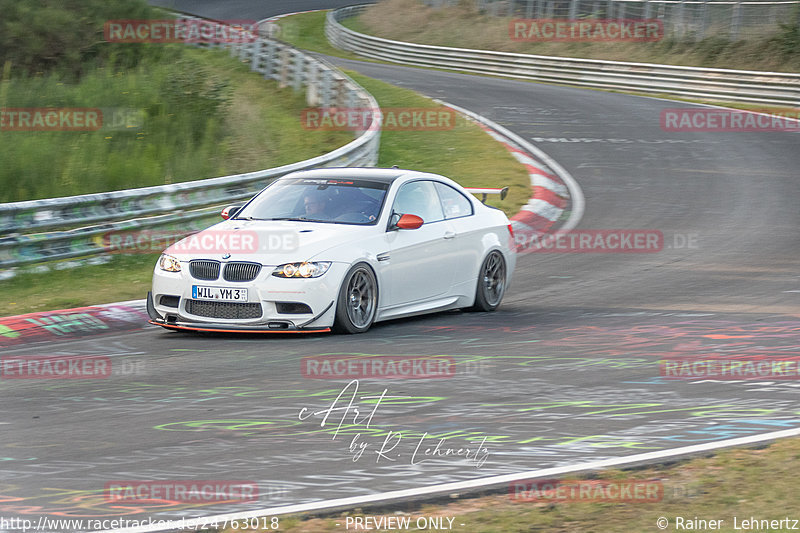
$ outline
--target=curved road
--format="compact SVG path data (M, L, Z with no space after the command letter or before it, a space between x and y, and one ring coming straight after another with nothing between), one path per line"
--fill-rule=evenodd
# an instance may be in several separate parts
M7 355L107 354L118 367L136 370L104 380L68 381L3 380L0 452L0 516L187 517L374 493L640 453L800 427L799 381L675 381L660 377L658 361L666 357L722 355L733 358L797 359L800 352L800 277L798 273L800 136L792 133L667 133L658 126L661 109L685 104L617 94L336 59L338 64L484 114L538 145L578 179L587 201L580 229L650 229L664 232L664 250L646 254L535 253L521 257L511 291L499 311L492 314L447 313L381 324L362 336L261 337L181 334L150 327L135 332L10 349ZM320 415L301 422L300 410L320 411L331 405L349 381L303 378L300 359L327 354L452 356L457 375L441 380L361 380L354 402L363 413L376 409L370 423L349 417L336 435L340 411L322 428ZM107 483L124 480L252 480L260 483L260 501L202 504L173 501L110 503L102 495ZM216 18L259 18L336 2L240 2L165 2L177 8ZM471 457L431 457L443 437L441 449L470 447ZM378 404L362 396L378 396L386 388L388 397Z

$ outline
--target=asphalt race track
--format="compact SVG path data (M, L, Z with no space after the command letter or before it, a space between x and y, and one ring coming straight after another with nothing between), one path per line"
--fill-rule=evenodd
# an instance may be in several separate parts
M461 106L493 119L540 147L569 171L582 187L587 207L578 229L654 229L663 232L663 249L652 253L529 253L522 256L509 293L497 313L449 313L379 324L362 336L264 336L183 334L149 326L134 332L11 348L6 355L109 355L116 371L106 380L3 380L0 444L0 516L179 518L370 494L707 443L800 426L799 380L674 380L661 376L663 358L720 355L736 359L797 359L800 349L800 276L798 272L800 136L796 133L669 133L659 127L660 110L688 105L648 98L394 66L336 60L339 65ZM186 503L167 500L128 503L108 502L103 493L107 484L125 480L253 480L260 485L258 502ZM436 356L454 365L455 374L413 379L313 379L301 372L303 357L395 355ZM282 12L348 4L344 2L160 2L214 18L262 18ZM299 414L326 410L341 395L338 408L352 400L352 408L301 420ZM469 448L470 456L433 456L439 450Z

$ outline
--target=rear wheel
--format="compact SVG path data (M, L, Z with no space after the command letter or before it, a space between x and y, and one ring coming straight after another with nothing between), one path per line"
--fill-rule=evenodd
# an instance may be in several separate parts
M475 302L471 310L488 312L493 311L498 307L504 295L506 286L506 264L503 255L499 252L495 250L488 254L482 264L479 272Z
M371 268L365 263L358 263L350 269L344 279L339 292L333 330L342 333L362 333L368 330L374 321L377 307L378 289L376 278Z

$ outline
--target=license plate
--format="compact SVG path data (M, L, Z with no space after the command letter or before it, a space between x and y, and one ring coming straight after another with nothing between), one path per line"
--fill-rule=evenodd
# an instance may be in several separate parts
M247 289L241 288L212 287L200 286L192 286L192 298L198 300L231 301L245 302L248 300Z

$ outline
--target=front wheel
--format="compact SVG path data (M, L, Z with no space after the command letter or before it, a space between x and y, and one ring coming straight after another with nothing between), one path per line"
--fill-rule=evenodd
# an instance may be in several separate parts
M506 264L503 255L497 251L492 251L484 260L480 268L477 285L475 303L470 309L476 311L483 311L487 312L496 310L503 298L506 286Z
M378 288L376 278L371 268L365 263L358 263L350 269L344 279L339 292L333 329L337 332L354 334L366 332L373 323L376 313L378 297Z

